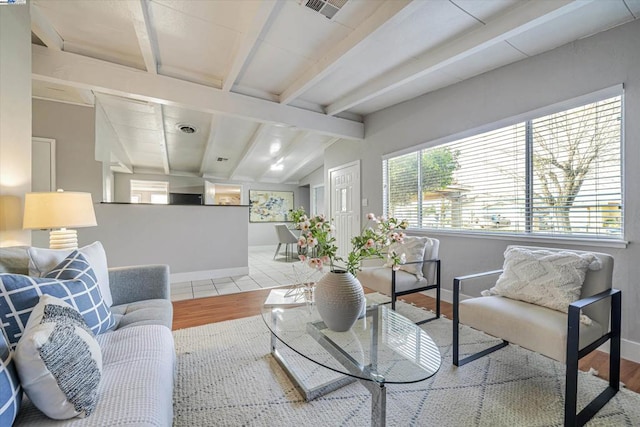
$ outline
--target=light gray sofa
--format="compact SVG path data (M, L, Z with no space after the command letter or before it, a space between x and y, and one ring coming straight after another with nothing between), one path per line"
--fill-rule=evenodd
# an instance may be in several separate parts
M101 334L96 337L102 351L103 365L98 404L90 417L58 421L47 418L24 395L22 406L13 426L171 426L173 418L172 402L175 356L173 337L171 331L173 314L170 299L169 267L165 265L149 265L144 266L109 268L109 279L113 302L111 309L116 321L116 328L112 331ZM3 248L0 252L0 271L18 274L28 274L28 260L25 248Z

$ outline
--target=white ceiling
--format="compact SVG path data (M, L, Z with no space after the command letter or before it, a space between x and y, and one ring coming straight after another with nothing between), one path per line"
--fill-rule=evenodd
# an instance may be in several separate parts
M364 115L624 23L640 17L640 0L350 0L330 19L306 6L307 0L31 0L33 43L33 97L96 106L101 157L116 171L197 176L226 180L294 183L323 164L322 155L326 146L364 137ZM196 133L186 134L177 129L182 123L195 127ZM333 5L346 0L326 0Z

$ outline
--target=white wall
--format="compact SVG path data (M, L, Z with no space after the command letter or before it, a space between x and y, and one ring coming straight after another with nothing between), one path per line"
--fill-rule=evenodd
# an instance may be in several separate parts
M31 41L29 5L0 5L0 246L29 245L31 240L31 231L22 230L22 212L24 201L24 194L31 191Z
M625 200L625 238L630 242L624 250L610 247L574 246L583 249L611 253L615 258L614 282L616 287L623 291L623 356L640 362L640 289L637 279L640 275L640 214L640 169L637 165L640 157L640 55L638 45L640 41L640 21L635 21L600 34L568 44L552 51L515 63L370 115L365 119L365 141L346 144L335 144L326 151L325 170L352 159L362 158L362 198L369 198L370 212L382 212L382 182L381 159L384 154L458 133L621 83L625 84ZM513 240L463 237L432 233L441 240L442 277L445 288L451 289L453 276L494 269L502 264L502 253L508 244L531 243L518 239Z

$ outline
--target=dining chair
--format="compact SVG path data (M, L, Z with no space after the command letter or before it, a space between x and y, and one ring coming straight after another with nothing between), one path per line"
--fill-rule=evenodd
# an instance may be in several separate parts
M298 241L298 237L288 228L286 224L276 224L275 228L278 240L278 245L273 258L275 259L280 251L281 246L284 244L285 246L285 256L287 260L292 259L292 253L290 249L290 245L293 244L297 245Z

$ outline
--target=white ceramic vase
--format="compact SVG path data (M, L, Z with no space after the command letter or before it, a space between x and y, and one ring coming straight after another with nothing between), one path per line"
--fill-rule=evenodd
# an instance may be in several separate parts
M349 330L354 324L363 310L365 305L365 299L363 289L359 281L351 273L344 271L327 272L316 284L315 293L315 302L319 313L322 319L328 328L337 332L343 332Z

